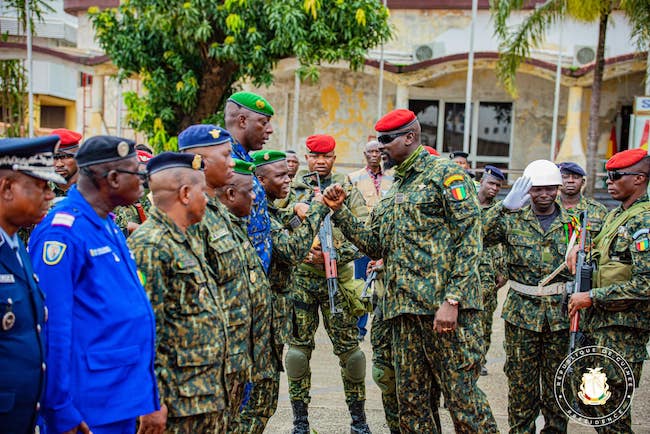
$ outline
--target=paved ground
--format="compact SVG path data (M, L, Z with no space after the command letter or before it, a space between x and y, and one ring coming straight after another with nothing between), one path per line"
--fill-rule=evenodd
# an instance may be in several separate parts
M332 353L332 346L322 324L316 336L317 347L312 356L312 401L309 408L310 426L320 434L349 433L349 414L345 404L338 360ZM492 409L500 429L504 433L508 432L507 413L507 384L503 369L505 357L503 346L504 327L499 313L506 293L503 289L500 293L500 302L495 317L491 347L487 357L489 376L479 378L479 385L487 395ZM367 356L368 365L366 382L367 394L366 410L370 428L376 434L390 433L384 419L380 393L371 377L371 350L368 338L360 345ZM650 433L650 363L646 362L641 387L637 389L634 400L633 411L634 429L636 433ZM277 412L270 421L266 433L290 433L292 425L292 415L288 396L286 375L283 375L281 381L280 400ZM444 433L453 433L453 426L447 410L440 409ZM568 433L594 433L594 430L571 422ZM538 430L543 426L543 420L540 415Z

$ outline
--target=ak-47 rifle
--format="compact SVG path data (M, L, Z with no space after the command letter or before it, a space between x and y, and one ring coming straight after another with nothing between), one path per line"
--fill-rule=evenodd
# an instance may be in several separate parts
M328 288L328 295L331 315L339 314L343 311L336 306L335 297L339 290L338 285L337 253L333 240L333 233L330 212L323 220L320 227L318 236L320 241L323 258L326 277ZM303 176L304 180L316 176L318 191L322 193L321 186L320 177L317 172L311 172Z
M572 294L580 292L589 292L592 288L592 274L594 270L593 264L587 260L586 246L588 221L588 213L585 209L581 215L580 241L577 255L575 280L567 283L566 296L564 304L565 312L568 306L568 301ZM575 351L576 347L576 341L579 334L579 328L580 314L578 310L570 319L570 340L569 355Z

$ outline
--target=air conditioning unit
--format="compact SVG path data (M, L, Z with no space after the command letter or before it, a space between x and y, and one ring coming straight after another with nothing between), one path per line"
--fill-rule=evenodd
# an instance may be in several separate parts
M413 60L416 62L421 62L433 59L434 58L442 57L444 54L444 43L440 42L433 42L435 43L423 44L414 46L413 51Z
M596 61L596 55L597 47L593 46L582 46L578 45L574 47L574 51L573 66L583 66L591 63ZM606 59L608 50L605 46L605 57Z

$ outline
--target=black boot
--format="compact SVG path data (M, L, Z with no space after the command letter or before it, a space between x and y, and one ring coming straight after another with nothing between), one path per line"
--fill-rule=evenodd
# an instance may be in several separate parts
M310 434L310 429L308 419L308 408L307 403L297 400L292 400L291 402L293 413L294 418L293 423L294 427L292 433L293 434Z
M354 401L348 405L352 420L350 434L372 434L366 422L366 417L364 407L366 401Z

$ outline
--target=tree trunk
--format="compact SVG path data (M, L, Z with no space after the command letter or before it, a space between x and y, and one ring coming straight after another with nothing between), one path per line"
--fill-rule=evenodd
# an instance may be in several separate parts
M205 67L198 92L196 108L193 113L188 114L183 117L178 133L191 125L200 123L205 119L213 115L223 108L223 100L225 92L230 88L233 83L230 77L234 76L237 68L236 64L232 62L224 63L219 63L213 60L205 61Z
M611 1L608 1L600 15L598 43L596 55L596 61L594 71L590 109L587 150L587 180L585 190L585 194L589 197L593 197L595 185L598 159L599 125L600 120L599 116L601 97L601 91L605 62L605 58L604 54L608 20L611 10Z

